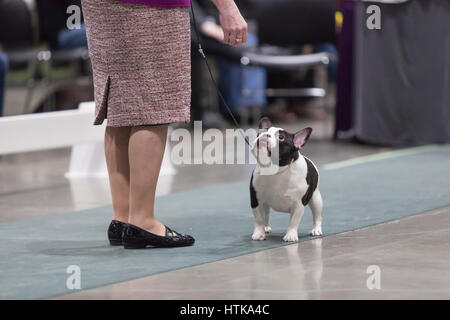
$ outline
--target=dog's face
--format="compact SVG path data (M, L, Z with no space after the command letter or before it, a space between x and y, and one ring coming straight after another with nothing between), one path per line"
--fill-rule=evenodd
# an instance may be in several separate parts
M295 133L290 133L283 129L273 126L271 120L267 117L262 117L259 123L258 134L253 147L252 151L260 165L263 164L267 165L269 162L280 167L288 165L293 161L297 159L299 155L298 151L306 144L312 131L309 127L301 130Z

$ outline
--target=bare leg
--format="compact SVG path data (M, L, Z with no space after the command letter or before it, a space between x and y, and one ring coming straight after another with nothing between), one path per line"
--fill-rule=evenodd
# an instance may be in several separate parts
M128 222L157 235L165 235L165 226L155 219L154 214L154 210L155 192L166 143L167 131L167 125L154 125L152 126L138 126L131 129L129 144L130 184L130 213Z
M113 206L113 220L117 220L123 222L128 222L129 214L129 197L130 175L128 153L129 140L131 128L129 127L107 127L105 133L104 145L105 149L105 154L109 177Z

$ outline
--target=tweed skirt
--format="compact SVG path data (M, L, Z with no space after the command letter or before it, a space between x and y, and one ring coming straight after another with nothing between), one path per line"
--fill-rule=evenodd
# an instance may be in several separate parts
M190 121L191 76L190 52L191 48L189 7L160 8L122 2L115 0L82 0L82 8L87 32L88 44L92 65L96 108L94 125L102 124L107 118L107 126L116 127L162 124Z

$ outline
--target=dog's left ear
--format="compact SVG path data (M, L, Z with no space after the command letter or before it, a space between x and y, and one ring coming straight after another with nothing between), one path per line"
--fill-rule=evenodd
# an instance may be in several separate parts
M308 127L306 128L301 130L294 134L294 144L297 149L300 149L305 145L309 138L312 132L312 128Z

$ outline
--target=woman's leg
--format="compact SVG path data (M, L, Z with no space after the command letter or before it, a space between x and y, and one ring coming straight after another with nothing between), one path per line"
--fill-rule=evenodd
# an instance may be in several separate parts
M129 200L130 178L130 169L129 164L128 151L131 127L107 127L106 129L104 142L105 144L105 153L109 177L113 206L113 220L116 220L127 223L129 218Z
M167 132L168 125L153 125L151 126L138 126L131 129L129 144L130 184L130 214L128 222L157 235L165 235L165 226L155 219L154 214L154 204L156 187L166 144Z

